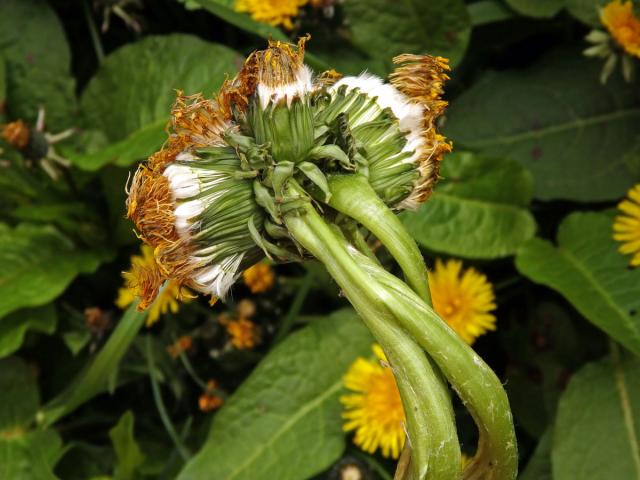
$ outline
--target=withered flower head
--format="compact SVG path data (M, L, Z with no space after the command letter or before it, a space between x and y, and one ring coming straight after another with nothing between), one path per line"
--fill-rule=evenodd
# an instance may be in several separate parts
M390 85L371 75L341 78L333 69L314 79L304 60L306 36L295 45L271 40L266 49L251 53L235 78L226 80L214 99L179 92L171 113L169 138L163 148L139 167L130 185L126 211L135 224L141 239L153 248L156 264L154 271L142 271L135 282L142 297L141 307L148 306L167 278L214 297L223 297L244 269L266 256L282 261L299 260L301 252L283 227L283 215L295 209L300 199L286 198L286 184L293 178L315 198L326 202L330 196L326 176L336 173L362 173L389 206L410 209L426 199L437 176L438 163L451 146L436 132L435 121L447 104L440 99L448 67L444 58L402 55L394 60L400 65L392 75Z

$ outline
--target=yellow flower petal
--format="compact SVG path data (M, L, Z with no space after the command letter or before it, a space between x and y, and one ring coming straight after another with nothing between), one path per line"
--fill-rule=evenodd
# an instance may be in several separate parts
M384 457L398 458L404 445L405 437L404 426L405 416L399 392L391 369L386 363L386 358L382 350L378 345L374 345L372 349L376 359L369 359L359 358L354 361L343 379L345 387L355 393L341 396L340 401L346 409L341 416L346 420L343 426L344 431L355 431L353 442L364 451L372 454L379 449Z
M614 0L607 4L601 11L601 22L607 29L615 41L629 54L640 58L640 20L636 17L632 1L628 1L623 3L619 0Z
M622 254L634 254L630 262L631 266L636 266L640 265L640 183L628 190L628 198L623 200L618 205L618 209L623 213L615 218L613 226L613 239L621 243L619 250Z
M476 338L490 330L495 330L496 317L491 313L496 307L493 289L486 276L471 268L463 270L463 265L461 261L453 259L444 262L440 259L436 259L435 269L429 277L429 281L434 308L438 313L461 337L464 341L470 344L474 342Z
M292 17L298 17L299 9L307 4L309 0L236 0L234 7L236 11L244 13L249 13L254 20L261 23L265 23L274 26L282 25L285 29L289 30L293 29Z

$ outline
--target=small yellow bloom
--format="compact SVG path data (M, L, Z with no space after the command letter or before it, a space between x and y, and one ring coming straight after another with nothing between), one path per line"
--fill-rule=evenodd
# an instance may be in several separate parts
M152 248L147 245L142 245L141 251L142 255L135 255L131 257L131 270L122 274L125 279L126 285L119 289L118 296L115 303L119 308L123 309L129 306L136 298L140 296L140 283L136 272L155 269L155 261ZM153 325L161 316L169 311L173 313L177 313L179 309L179 302L189 302L193 297L189 290L182 286L177 281L170 280L154 302L150 305L146 323L147 327Z
M486 276L471 268L463 270L461 260L449 260L445 263L438 259L434 270L429 277L429 281L434 309L465 342L472 344L476 338L490 330L495 330L496 317L491 312L496 308L495 297L492 286L487 280Z
M398 458L405 442L405 434L403 426L405 419L404 412L400 396L392 370L387 364L386 358L382 350L377 344L372 348L377 360L359 358L351 365L343 380L346 388L354 392L340 397L340 401L345 406L345 411L342 416L346 421L343 428L346 432L355 431L354 443L363 450L371 454L380 448L384 457Z
M292 18L298 16L299 9L307 4L309 0L236 0L235 5L235 10L244 13L249 13L255 21L276 26L282 25L285 29L289 30L293 29Z
M601 11L601 22L608 30L617 43L629 54L640 58L640 20L635 15L632 2L630 1L623 3L619 0L613 0L604 7Z
M628 197L618 204L618 208L622 213L615 218L613 229L614 233L612 238L621 243L619 250L622 254L632 254L630 262L631 266L636 266L640 265L640 184L637 184L628 191Z
M261 341L261 337L259 327L251 321L245 318L240 318L236 320L232 320L223 315L220 316L219 321L225 328L229 336L229 340L232 346L239 350L246 349L250 349L256 346Z
M244 282L253 294L263 293L271 289L274 283L275 277L272 267L265 263L257 263L243 272L243 278Z

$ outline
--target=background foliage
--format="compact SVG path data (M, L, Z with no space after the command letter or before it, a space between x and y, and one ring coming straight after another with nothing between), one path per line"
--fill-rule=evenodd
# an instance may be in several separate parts
M358 451L343 433L338 400L343 373L358 355L369 356L371 338L321 269L316 264L277 266L275 288L257 296L237 285L229 305L210 307L200 298L137 335L145 316L130 310L124 314L113 304L131 255L138 252L138 242L123 214L127 172L162 145L174 90L211 95L251 50L263 46L267 38L284 39L311 32L307 61L316 71L333 67L344 73L372 72L387 75L392 55L403 52L440 54L449 58L454 67L447 91L450 106L442 128L457 150L444 161L441 180L430 202L401 217L431 263L435 257L458 257L486 273L497 291L498 329L473 345L505 381L518 429L522 479L623 479L640 477L638 430L640 426L640 269L631 269L612 238L613 207L640 178L640 89L637 79L628 84L617 70L604 86L599 80L600 60L583 57L584 37L598 23L599 0L412 0L401 2L346 0L302 9L292 32L262 24L233 9L233 0L142 1L137 5L114 1L46 0L3 0L0 4L0 124L20 119L34 126L40 106L46 110L46 131L56 133L74 126L76 134L55 147L70 162L55 179L5 141L1 143L0 170L0 479L271 479L340 478L342 466L355 462L365 478L392 478L393 462ZM263 341L255 349L232 349L217 317L248 297L255 304ZM216 413L200 411L198 401L208 378L216 378L226 404ZM113 13L108 31L98 32L104 8L125 7L142 27L138 34ZM476 439L472 421L459 409L460 437L467 449ZM191 335L196 345L176 359L166 349L182 335ZM91 323L86 309L99 308L101 323ZM116 337L109 335L119 321L130 326Z

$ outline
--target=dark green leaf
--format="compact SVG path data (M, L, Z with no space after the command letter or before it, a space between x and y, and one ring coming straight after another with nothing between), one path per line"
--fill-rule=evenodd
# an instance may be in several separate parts
M481 0L468 5L468 9L473 27L487 24L506 20L511 18L514 16L514 12L505 6L499 0Z
M349 24L353 43L373 58L382 58L389 62L392 57L401 53L409 53L442 55L450 59L454 64L461 60L469 40L471 28L470 18L463 0L406 0L399 2L390 2L386 0L349 0L343 4Z
M640 423L640 362L636 357L620 361L615 354L613 358L587 365L574 376L560 401L554 431L552 452L553 480L603 480L640 478L640 452L638 443Z
M0 320L0 358L6 357L20 348L28 331L39 332L49 334L54 333L57 321L57 316L55 308L51 305L47 305L39 308L18 310Z
M57 434L51 430L31 431L29 429L38 408L39 398L33 370L17 358L0 359L0 430L0 478L15 480L55 480L52 470L61 452L61 441Z
M552 480L551 463L551 446L553 433L549 428L540 439L536 448L533 454L530 458L524 469L519 476L517 480Z
M525 71L487 74L476 84L457 98L450 107L445 130L457 145L486 153L516 159L534 174L537 199L568 199L582 201L617 199L633 182L623 156L635 144L640 113L640 90L618 78L611 78L605 87L599 83L600 62L583 58L578 51L568 55L556 56L552 60Z
M640 269L627 269L627 259L617 251L617 245L612 238L612 219L607 215L595 213L575 213L568 216L559 227L557 239L558 247L554 247L550 242L537 238L532 239L519 250L516 260L518 270L533 281L546 285L558 291L587 319L631 350L640 354L640 317L637 313L640 308Z
M92 273L108 255L103 251L79 250L67 239L51 228L24 224L14 228L0 224L0 263L3 267L0 273L0 318L13 311L23 307L33 307L43 305L56 298L79 273Z
M215 417L208 440L194 459L189 462L179 477L180 480L215 478L230 480L301 480L309 478L331 465L342 453L346 442L341 427L339 396L342 389L342 377L350 364L358 355L368 355L372 339L355 314L350 311L342 311L325 318L316 320L308 327L291 335L271 351Z
M551 17L558 13L564 7L565 0L507 0L507 2L513 9L522 14L533 17Z
M109 433L116 455L117 461L114 472L114 480L132 480L136 477L136 473L143 463L145 458L141 451L139 446L134 437L134 418L131 411L127 411L120 419L116 426L111 429Z
M54 131L69 127L75 123L76 103L74 92L75 82L70 73L70 52L62 26L53 10L45 0L1 0L0 5L0 56L4 56L6 63L6 77L7 111L10 118L21 118L33 123L37 116L39 105L46 108L48 128Z
M210 43L191 35L176 34L167 36L151 36L132 44L124 46L109 56L83 93L81 100L81 107L89 128L102 130L113 144L100 151L71 156L72 161L82 168L94 170L109 162L126 166L153 153L167 137L163 130L169 120L169 112L178 88L187 94L200 93L210 97L223 82L227 73L232 75L241 61L235 52L223 46Z
M599 17L599 9L611 1L609 0L565 0L567 9L571 15L584 23L597 27L602 27Z
M402 215L404 224L418 243L432 250L470 258L497 258L513 254L522 243L533 236L535 229L534 219L526 208L531 198L533 188L531 175L516 163L502 159L484 158L467 153L451 154L443 161L441 174L444 178L438 185L432 197L415 212L407 212Z

